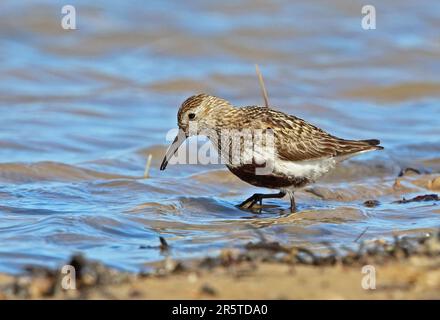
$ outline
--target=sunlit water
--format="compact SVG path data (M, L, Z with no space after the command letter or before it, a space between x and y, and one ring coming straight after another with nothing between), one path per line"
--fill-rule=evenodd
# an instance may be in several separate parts
M361 1L304 1L300 3L289 1L182 1L168 4L162 1L76 1L78 30L65 31L60 26L62 1L13 1L0 2L0 272L19 273L29 264L57 267L76 251L123 270L142 271L146 264L163 258L158 246L158 237L163 236L171 246L171 257L188 258L217 253L223 247L237 247L264 237L268 240L319 248L324 240L338 246L349 246L364 231L363 239L429 232L440 225L440 211L435 202L392 204L397 199L436 192L412 185L400 192L392 188L400 169L410 166L435 174L440 172L440 1L398 1L370 1L377 9L377 30L361 29ZM255 62L261 67L272 105L283 111L300 116L340 137L361 139L380 138L386 149L348 161L332 175L310 187L314 193L302 191L296 196L300 212L289 216L287 200L268 200L261 214L238 210L235 205L258 190L239 181L221 166L210 167L193 165L170 166L164 172L157 170L167 144L166 133L176 126L176 110L186 97L199 92L206 92L228 99L236 105L262 104L254 67ZM148 154L153 156L149 179L142 178ZM369 209L361 204L368 199L380 200L381 206Z

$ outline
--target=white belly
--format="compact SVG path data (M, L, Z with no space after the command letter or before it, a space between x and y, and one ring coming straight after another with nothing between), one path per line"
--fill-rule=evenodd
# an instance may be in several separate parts
M310 181L314 181L322 176L327 173L334 168L336 164L336 160L333 158L322 159L301 161L297 162L281 160L276 158L273 164L273 169L275 173L283 174L288 176L301 178L303 177L309 179Z
M338 160L334 158L324 158L312 160L298 161L292 161L280 160L276 154L270 149L244 148L238 157L232 158L236 161L229 161L229 154L221 153L222 161L232 167L238 167L244 164L256 163L264 165L264 168L257 168L255 173L258 175L265 175L273 173L290 177L299 178L306 178L311 182L316 180L334 168Z

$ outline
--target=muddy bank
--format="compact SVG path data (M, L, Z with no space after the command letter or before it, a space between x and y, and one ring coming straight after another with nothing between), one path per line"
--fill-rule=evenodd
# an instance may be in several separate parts
M169 258L152 265L152 271L145 274L134 274L119 272L108 268L97 262L87 260L80 256L75 256L68 262L76 271L75 289L65 290L67 272L34 267L27 268L27 274L15 277L7 275L0 275L0 299L7 299L440 299L440 232L423 237L397 237L392 241L377 240L360 243L356 250L347 249L340 251L327 244L327 251L315 252L296 246L284 246L276 242L263 241L250 243L241 249L224 249L220 255L196 260L177 261ZM166 253L170 246L161 238L160 249Z

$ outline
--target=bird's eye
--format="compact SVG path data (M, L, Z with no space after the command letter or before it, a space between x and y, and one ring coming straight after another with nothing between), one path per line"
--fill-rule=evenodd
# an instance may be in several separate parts
M195 118L195 114L193 113L189 113L188 116L189 119L191 120Z

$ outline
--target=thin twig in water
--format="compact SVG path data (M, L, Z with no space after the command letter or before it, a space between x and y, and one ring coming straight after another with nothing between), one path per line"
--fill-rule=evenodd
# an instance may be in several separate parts
M160 236L159 238L160 242L160 246L159 247L161 251L167 251L169 248L169 246L167 242L164 238Z
M149 154L146 165L144 173L144 178L148 178L149 176L149 172L151 164L152 156L153 155Z
M358 241L366 232L369 228L370 227L366 227L363 231L356 239L354 242L358 242Z
M259 68L258 64L255 65L257 75L259 80L260 87L264 101L266 107L269 107L269 102L267 92L264 83L262 75Z

